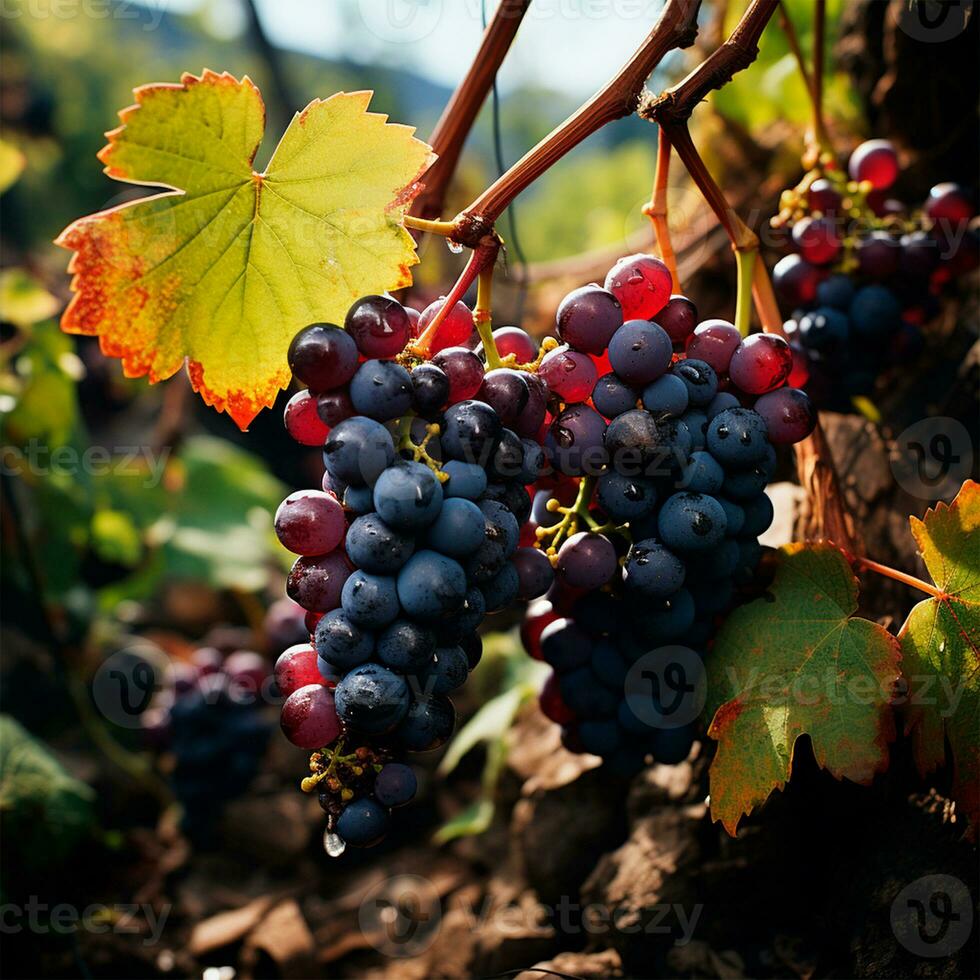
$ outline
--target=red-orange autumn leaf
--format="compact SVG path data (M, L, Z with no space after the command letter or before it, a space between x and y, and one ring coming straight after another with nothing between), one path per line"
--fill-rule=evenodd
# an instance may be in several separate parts
M837 777L865 783L888 765L888 742L895 736L891 701L899 675L899 642L878 624L852 616L857 607L858 583L842 552L830 545L788 545L780 551L778 571L767 595L735 610L723 626L707 659L709 735L719 743L710 770L711 813L733 834L740 820L790 779L795 744L802 735L809 735L817 763Z
M939 503L920 520L911 517L912 532L927 568L941 594L921 601L913 608L899 634L903 655L903 671L908 687L906 726L912 737L916 762L923 776L946 762L946 742L950 745L953 767L953 794L959 813L971 824L974 834L980 822L980 484L967 480L951 504Z
M366 112L371 92L342 93L313 102L293 118L264 173L253 172L252 163L263 136L265 112L260 93L249 79L205 71L200 78L185 73L179 84L153 84L135 90L136 104L120 112L121 124L99 155L109 176L125 182L167 188L163 193L77 220L56 241L76 253L69 264L76 294L61 320L64 331L99 336L103 352L121 358L125 375L155 382L170 377L186 362L191 381L207 403L228 412L243 429L290 382L286 353L293 334L312 321L340 322L354 298L411 283L410 267L417 261L413 241L402 225L403 213L420 188L419 178L433 158L429 146L414 138L411 127L388 124L384 115Z

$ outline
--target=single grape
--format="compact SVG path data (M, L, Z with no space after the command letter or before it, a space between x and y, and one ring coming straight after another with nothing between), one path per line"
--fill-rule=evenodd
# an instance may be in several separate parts
M898 330L901 322L901 304L897 297L886 287L874 284L863 287L857 291L850 308L850 324L856 338L867 343L877 343Z
M850 324L847 315L838 309L828 306L822 306L811 312L804 314L799 321L798 332L800 343L809 350L829 353L842 352L849 338Z
M425 464L412 461L398 460L380 475L374 486L373 495L375 509L385 523L396 530L412 531L431 525L437 518L443 503L442 486L432 470Z
M654 539L646 539L633 544L628 552L623 572L623 581L627 588L644 595L660 598L674 594L683 586L685 577L685 567L683 562L669 550Z
M333 671L342 673L367 661L372 655L374 648L374 635L361 625L356 624L345 609L336 609L329 612L318 621L314 637L317 654Z
M957 184L949 182L945 182L931 187L925 207L926 214L932 221L956 225L967 222L972 218L975 212L974 205L968 192Z
M609 359L615 373L628 384L647 384L664 374L670 366L673 353L672 343L666 332L654 322L633 319L626 322L616 331L609 343Z
M497 414L503 425L509 425L517 419L527 406L530 395L530 391L522 373L508 368L499 368L487 372L475 399L490 406Z
M528 402L520 416L512 423L512 427L519 436L530 438L537 438L547 412L547 403L549 394L547 385L538 374L521 372L529 388L529 397Z
M592 391L592 400L595 407L605 418L612 419L621 414L637 407L638 395L637 391L625 383L615 374L610 372L598 379Z
M601 476L597 482L596 499L602 509L616 522L628 522L644 517L653 512L657 501L657 494L654 482L644 477L629 477L613 471Z
M518 596L520 589L520 583L519 574L512 561L506 561L501 568L489 581L480 584L479 588L484 598L486 613L493 613L501 611L514 603Z
M354 565L372 574L390 575L398 571L414 552L414 541L410 535L395 529L386 523L379 514L371 513L357 518L351 523L345 542L347 553Z
M551 463L561 473L572 476L599 472L607 459L604 444L606 422L595 410L584 404L572 404L557 415L549 428L545 442L545 449Z
M902 236L900 240L900 251L899 266L901 273L914 279L926 279L935 269L939 263L939 251L936 240L927 233L922 231L917 231Z
M327 426L333 428L356 413L348 391L346 387L320 393L316 398L318 415Z
M605 434L605 446L610 463L616 471L626 476L637 476L664 454L663 440L655 419L647 411L635 409L621 414L610 423Z
M718 493L722 487L725 475L723 467L710 453L704 450L693 451L686 465L683 468L678 485L684 489L695 492L713 495Z
M770 441L776 444L785 444L798 442L807 437L815 428L817 417L816 408L805 392L796 388L785 387L762 396L755 403L754 410L762 417L766 424Z
M800 346L796 344L791 344L793 360L793 367L787 379L787 385L796 388L801 388L805 386L810 378L810 360L805 350Z
M434 620L453 612L462 605L466 592L466 576L462 568L456 561L430 550L422 550L413 555L397 575L397 594L402 607L410 617L424 621Z
M888 233L883 231L872 231L869 235L861 239L857 251L859 270L866 277L884 281L894 275L897 270L900 257L899 243Z
M472 335L474 328L472 311L461 301L457 301L442 321L432 342L428 348L433 353L442 351L447 348L455 348L466 343ZM440 297L424 309L420 315L417 327L420 337L445 304L446 297Z
M406 714L395 732L395 737L406 749L416 752L431 750L439 747L447 741L454 729L456 716L452 702L447 697L431 696L413 698L409 706Z
M686 639L694 623L696 612L693 598L688 589L682 588L668 597L656 599L640 594L636 600L638 613L636 624L641 639L648 643L667 643Z
M642 401L646 410L656 415L679 417L687 410L689 398L688 387L686 382L675 374L666 374L644 388L642 394Z
M349 514L364 515L374 510L372 489L368 487L346 487L342 496L343 510Z
M713 367L706 361L689 356L674 365L671 371L672 375L680 379L686 387L690 406L695 407L707 406L714 398L718 389L718 377Z
M833 262L840 253L843 244L837 233L836 223L830 218L808 216L797 221L792 230L792 239L799 252L807 262L820 266Z
M446 458L484 465L488 463L499 440L503 425L496 412L484 402L469 400L451 406L445 413L441 439L442 450Z
M372 485L378 477L394 461L394 446L391 435L385 427L378 422L361 416L356 416L342 422L332 430L324 446L324 464L331 475L346 484L355 486Z
M655 322L663 328L675 345L683 345L696 328L698 321L698 315L696 306L691 300L679 293L671 296L668 302L656 316Z
M430 661L436 649L436 640L432 631L405 619L398 619L383 630L377 637L376 646L376 657L385 666L399 673L415 674L424 668Z
M430 525L425 534L426 546L447 556L456 558L468 555L475 551L484 540L485 532L484 516L479 508L473 501L459 497L445 499L434 523Z
M557 395L566 403L586 401L592 394L596 383L597 375L595 365L591 357L563 345L551 351L542 359L538 374L547 385L549 390Z
M548 558L541 549L530 547L521 547L515 552L512 561L517 572L519 585L517 598L523 601L535 599L547 592L554 581L554 570Z
M613 335L623 322L623 313L620 301L609 291L594 283L574 290L565 296L558 308L556 316L557 332L560 339L578 351L599 355L606 349Z
M493 336L498 355L503 358L513 354L519 365L535 361L538 351L538 345L528 333L516 326L504 326L493 331ZM477 354L483 355L484 351L482 342L476 349Z
M685 491L673 495L664 502L658 518L659 537L668 549L683 552L702 551L717 546L725 535L727 524L724 509L713 496Z
M314 750L331 744L340 734L341 726L335 704L334 694L322 684L315 683L297 688L287 697L281 711L281 727L287 739L300 748Z
M882 139L872 139L861 143L852 153L848 162L848 171L851 178L857 181L868 181L874 189L883 190L891 186L897 178L899 171L899 165L897 153L890 141Z
M320 685L324 683L317 667L317 654L312 645L307 642L293 645L286 649L277 659L274 669L274 676L278 689L283 697L287 697L300 688L309 685Z
M341 593L344 583L353 571L353 567L344 552L338 550L319 557L299 557L293 565L287 578L286 589L287 595L305 609L323 612L327 612L339 606Z
M537 660L542 660L541 642L541 634L546 627L559 618L552 605L547 599L542 598L530 602L520 629L521 642L530 657Z
M352 338L361 354L367 358L392 358L403 350L411 336L412 325L405 309L397 302L386 297L370 295L358 300L350 307L345 319L345 329ZM338 382L323 387L337 387Z
M618 569L618 563L615 549L611 541L603 535L590 532L578 532L566 540L558 550L557 573L565 583L573 588L590 590L599 588L614 577Z
M824 215L833 216L840 210L842 202L842 196L827 178L817 178L810 186L807 192L808 205L811 211Z
M605 289L612 293L620 303L624 320L639 319L653 319L666 305L671 295L672 279L669 269L661 260L649 255L637 254L620 258L608 273L604 283Z
M848 310L853 299L855 290L851 278L842 274L834 274L829 276L817 286L815 297L817 307L831 307L844 312Z
M483 382L484 364L472 350L460 347L450 347L438 351L432 358L432 363L444 371L450 382L450 390L448 400L450 405L473 398Z
M792 368L792 353L786 340L773 333L758 333L745 338L733 353L729 366L729 378L743 392L757 395L774 390L785 382Z
M387 834L390 822L390 815L387 809L379 803L369 798L361 798L349 802L337 819L336 830L338 835L350 845L358 847L368 847L379 843Z
M343 609L350 621L364 629L379 630L393 622L397 617L400 610L394 577L373 575L359 569L348 578L343 587L341 601Z
M418 679L419 688L427 695L446 695L459 688L465 683L469 670L466 655L459 646L437 648L433 658L420 673Z
M283 419L286 430L297 443L308 446L322 446L330 430L319 414L317 398L307 390L302 390L292 396L285 407Z
M286 354L291 371L300 382L312 390L320 392L346 385L353 376L358 364L358 352L353 338L344 330L334 324L318 323L304 328L293 339Z
M353 669L338 683L334 693L337 713L342 722L351 729L367 734L380 735L392 730L406 715L410 701L409 689L403 677L375 663L366 663Z
M791 308L804 307L813 301L821 275L819 269L795 253L784 257L777 262L773 270L773 284L780 299Z
M568 673L590 662L593 641L589 634L571 619L561 618L546 625L540 635L540 645L543 659L560 674Z
M764 533L771 526L774 516L774 510L772 502L766 493L762 493L743 504L743 509L745 513L745 522L742 533L749 537L756 538Z
M413 388L409 372L395 361L368 360L359 367L350 385L351 400L358 414L383 422L402 417L412 406Z
M687 343L687 357L706 362L719 375L727 372L732 355L742 340L741 334L732 323L717 318L703 322L697 327Z
M434 364L418 364L410 373L412 389L412 407L417 414L425 418L432 418L448 404L451 388L449 379L445 372Z
M276 534L283 546L296 554L309 556L322 555L334 550L344 538L346 527L343 509L334 496L317 490L301 490L290 494L280 505L276 513L274 523Z
M707 439L707 450L726 468L745 468L762 459L767 452L768 434L765 420L754 410L742 408L732 408L718 414L709 424Z
M417 778L414 771L410 766L400 763L386 763L375 778L374 789L374 796L381 805L388 807L398 807L406 804L413 799L417 791Z
M444 498L463 498L473 501L478 500L486 490L487 484L487 475L484 468L475 463L469 463L456 460L449 460L442 465L443 472L447 474L449 478L443 485Z
M729 535L736 535L740 534L744 524L745 516L742 506L723 496L716 497L724 512L726 517L726 533Z

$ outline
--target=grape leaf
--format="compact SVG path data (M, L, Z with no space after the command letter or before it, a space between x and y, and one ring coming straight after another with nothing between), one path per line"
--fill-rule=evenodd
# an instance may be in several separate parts
M907 731L912 737L915 760L923 776L945 762L945 740L950 743L953 765L953 795L959 808L975 830L980 820L980 484L967 480L951 504L940 503L926 513L923 520L911 517L911 529L927 568L941 595L923 600L913 608L899 634L903 655L903 670L908 686L908 706L905 714Z
M413 240L401 224L403 212L421 188L417 180L434 157L411 127L388 124L384 115L366 112L372 92L341 93L311 103L293 118L263 174L251 168L263 134L265 111L259 91L249 79L206 71L200 77L184 74L179 84L152 84L135 90L136 104L120 112L121 123L99 155L109 176L128 183L166 187L165 192L77 220L60 235L56 243L75 252L69 264L75 294L61 321L65 332L99 336L103 353L121 358L125 375L157 381L173 376L185 362L193 385L209 405L229 413L242 429L290 382L286 353L293 334L310 321L340 321L356 297L410 284L410 266L417 262Z
M858 583L842 553L832 546L791 544L781 549L776 577L767 595L735 610L722 628L707 659L709 735L719 743L710 770L711 814L733 835L741 817L765 801L774 789L782 788L790 777L795 743L800 736L809 735L817 763L837 777L865 783L888 765L887 743L895 736L890 701L899 676L899 643L883 627L852 615L857 607Z

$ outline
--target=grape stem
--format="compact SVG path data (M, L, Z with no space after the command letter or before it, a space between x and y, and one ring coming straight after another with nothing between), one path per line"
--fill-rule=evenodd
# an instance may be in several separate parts
M448 186L457 167L462 148L532 0L500 0L483 35L480 47L467 72L446 106L429 139L437 158L424 176L425 187L412 204L412 211L423 219L436 218L442 211ZM406 220L406 226L422 231L444 234L432 228L410 223Z
M752 305L752 295L754 276L754 269L758 256L758 248L735 251L737 270L737 285L735 325L743 337L747 337L750 329Z
M480 270L477 281L477 298L473 316L475 325L482 342L486 362L489 369L501 368L502 364L492 331L492 320L491 305L493 274L493 264Z
M657 244L663 260L671 274L673 293L681 293L681 286L678 274L676 256L672 243L668 221L668 182L671 153L671 143L665 132L661 129L658 136L658 147L654 183L650 202L643 207L643 213L649 217L652 223Z
M549 502L548 510L562 514L561 520L556 524L549 527L540 527L535 531L539 548L547 537L549 542L543 549L553 566L557 564L557 553L559 545L573 535L578 532L580 519L593 529L597 526L589 513L589 508L597 480L596 476L586 476L581 479L576 499L572 506L568 507L561 506L553 497Z
M854 564L860 568L875 572L881 575L902 583L939 599L945 598L945 593L928 582L898 570L863 557L858 557L853 559Z
M442 237L451 238L455 226L453 222L449 221L422 219L406 213L403 220L406 228L437 235Z

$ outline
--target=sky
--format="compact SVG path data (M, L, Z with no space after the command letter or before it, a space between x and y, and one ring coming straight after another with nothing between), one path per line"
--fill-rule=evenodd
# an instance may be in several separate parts
M481 7L485 3L489 17L496 0L257 0L264 27L275 44L335 59L344 59L410 69L438 83L454 87L469 66L481 38ZM624 62L653 25L664 0L533 0L498 78L503 93L530 85L550 88L584 100L601 86ZM205 11L210 25L217 33L236 34L242 23L240 0L144 0L147 6L170 11Z

